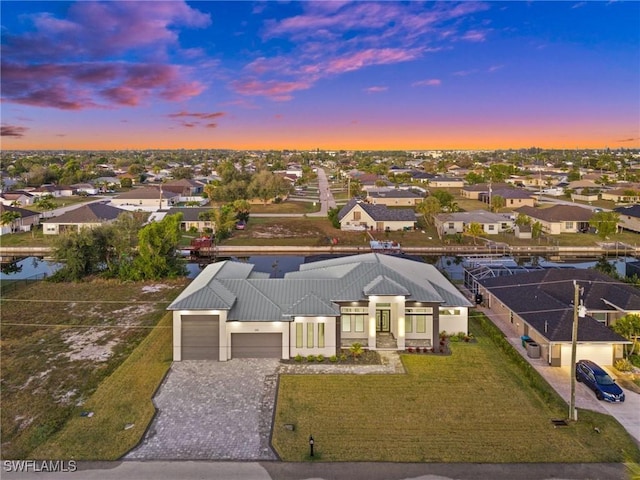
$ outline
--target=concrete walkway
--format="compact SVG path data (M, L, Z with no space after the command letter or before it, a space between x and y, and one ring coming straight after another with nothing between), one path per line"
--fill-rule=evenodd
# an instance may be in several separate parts
M610 415L617 419L635 440L640 444L640 395L632 391L624 389L626 398L624 403L611 403L597 400L593 391L583 384L576 382L576 407ZM513 327L503 318L487 308L477 307L480 311L490 318L495 325L502 330L510 344L528 361L567 403L567 419L569 415L569 406L571 391L571 378L572 372L569 367L551 367L544 358L530 358L522 345L520 337ZM616 378L615 372L608 368L611 377Z

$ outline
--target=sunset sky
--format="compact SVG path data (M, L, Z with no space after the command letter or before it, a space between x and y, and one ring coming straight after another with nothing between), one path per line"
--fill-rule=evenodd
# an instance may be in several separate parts
M2 29L1 116L3 149L117 149L220 148L243 149L488 149L529 147L556 148L639 148L640 140L640 2L337 2L234 2L178 1L42 2L0 2Z

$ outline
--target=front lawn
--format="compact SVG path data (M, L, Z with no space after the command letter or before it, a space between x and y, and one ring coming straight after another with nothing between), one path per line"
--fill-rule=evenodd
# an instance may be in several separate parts
M470 327L478 339L476 344L452 343L452 356L402 355L408 375L281 375L273 431L273 445L284 461L309 461L308 436L314 435L316 460L325 461L460 462L503 463L536 462L620 462L640 459L640 452L629 435L613 417L586 411L580 411L578 423L563 427L554 427L550 420L567 418L566 404L550 391L543 394L531 387L522 372L483 332L474 319ZM284 424L294 424L292 432Z

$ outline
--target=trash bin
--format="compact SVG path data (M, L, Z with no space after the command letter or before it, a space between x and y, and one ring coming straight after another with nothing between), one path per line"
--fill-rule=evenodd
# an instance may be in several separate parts
M526 348L527 342L531 341L531 339L529 336L525 335L524 334L521 338L523 348Z
M526 347L527 351L527 355L531 358L540 358L540 345L534 342L529 342Z

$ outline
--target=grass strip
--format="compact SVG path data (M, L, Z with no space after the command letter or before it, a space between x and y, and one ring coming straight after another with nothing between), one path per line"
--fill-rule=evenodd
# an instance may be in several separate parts
M31 453L31 458L38 459L115 460L121 457L139 442L155 413L155 408L151 400L153 395L170 367L172 359L172 339L171 322L172 316L168 312L123 364L101 384L85 405L76 408L77 412L66 424L60 432ZM94 412L92 417L80 416L81 411ZM124 428L133 423L131 429Z

